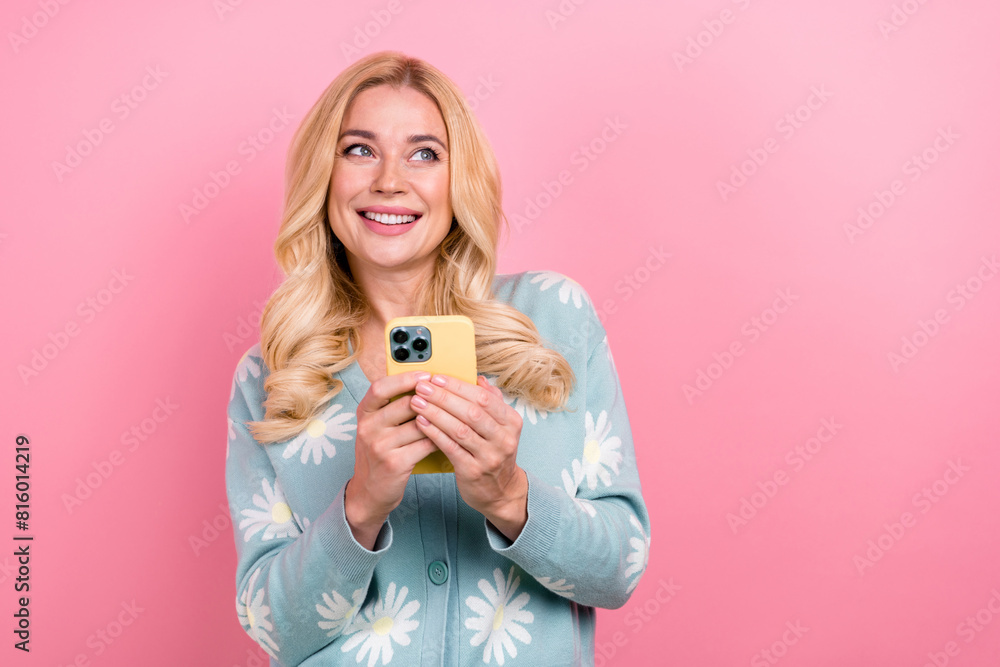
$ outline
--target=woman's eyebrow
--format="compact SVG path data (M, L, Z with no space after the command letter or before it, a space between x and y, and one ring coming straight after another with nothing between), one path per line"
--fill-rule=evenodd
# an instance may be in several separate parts
M441 147L447 149L446 145L439 139L436 136L428 134L424 134L420 135L411 135L408 139L408 143L416 143L427 142L429 141L438 143Z
M374 141L376 137L375 133L365 130L349 129L342 132L339 137L338 141L342 139L346 136L355 136Z
M367 130L353 129L349 129L342 132L338 140L342 139L346 136L357 136L372 141L377 140L377 135L373 132ZM430 134L418 134L416 135L410 135L407 139L407 143L416 143L432 141L438 143L443 148L447 149L446 144L435 136Z

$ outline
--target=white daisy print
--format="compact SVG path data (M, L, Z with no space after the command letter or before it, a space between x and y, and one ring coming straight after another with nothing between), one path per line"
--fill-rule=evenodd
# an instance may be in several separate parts
M547 418L548 412L535 407L522 397L512 397L501 388L501 392L504 402L511 406L523 419L535 425L539 416L543 419ZM485 376L489 384L495 387L498 387L495 376Z
M561 475L563 483L563 490L572 498L579 508L589 514L592 518L596 516L596 510L591 501L577 497L579 487L583 480L583 466L579 460L573 460L571 465L572 469L572 477L569 470L563 469Z
M260 357L250 355L255 351L259 353L260 349L258 344L248 350L241 358L237 367L237 376L240 383L244 383L251 374L255 378L259 378L261 374L261 370Z
M589 300L583 288L577 283L568 277L558 273L544 271L546 272L539 272L529 281L532 283L541 283L539 288L542 292L557 284L562 283L558 293L559 299L562 303L567 304L571 298L575 308L580 308Z
M510 405L521 416L522 420L528 421L532 424L536 424L538 418L546 419L548 412L532 405L525 399L521 397L509 397L504 393L504 401Z
M268 633L273 631L273 626L268 617L270 613L270 608L263 604L264 592L263 586L254 594L256 583L261 571L257 569L251 576L246 589L237 603L237 612L240 621L251 637L272 657L277 659L275 654L280 650Z
M349 627L365 598L365 589L357 589L352 595L352 599L348 600L335 591L331 591L333 596L324 592L322 596L325 605L316 604L316 610L325 619L317 622L321 629L328 630L328 636L333 637L346 628Z
M624 572L624 576L627 578L637 575L630 583L626 592L632 592L637 585L646 567L649 553L650 539L646 534L638 520L634 515L630 515L629 519L632 526L638 530L640 537L630 537L629 543L633 550L627 557L626 560L630 564Z
M553 582L550 577L541 577L536 580L547 589L562 596L569 598L573 597L572 589L575 587L574 584L568 584L564 578Z
M585 426L586 430L582 465L589 489L596 489L598 478L606 486L611 486L611 479L608 469L613 470L615 474L619 474L619 465L624 458L619 450L622 443L617 436L607 437L611 427L606 411L601 411L595 424L592 413L588 411L585 416Z
M495 589L486 579L480 579L478 586L486 599L470 595L464 603L479 616L465 619L465 627L476 632L470 642L473 647L477 647L486 642L483 654L483 662L488 665L493 657L500 666L504 664L505 654L509 654L512 658L517 656L517 647L512 640L512 637L525 644L530 644L531 636L521 624L531 624L534 619L533 613L524 609L530 598L529 593L523 592L514 599L514 595L520 583L520 577L514 577L515 567L512 565L505 581L501 568L494 569Z
M334 457L336 450L333 440L350 441L353 437L349 432L357 429L356 424L348 423L356 416L351 412L337 414L344 406L337 404L333 404L319 417L311 421L301 433L289 442L283 453L283 458L287 459L292 457L301 449L301 463L307 463L311 454L314 465L320 465L324 455L330 458Z
M245 529L244 541L248 542L253 535L263 530L261 540L267 540L298 535L302 532L296 523L299 517L294 515L276 479L273 488L265 477L262 481L262 494L254 494L252 498L253 503L258 509L245 509L240 512L245 517L239 524L239 529ZM310 522L306 520L301 522L304 526L308 526Z
M361 646L356 657L356 662L360 663L368 653L368 667L374 667L380 656L383 665L388 664L393 656L393 642L402 646L408 646L411 640L408 634L418 627L419 622L409 618L420 608L420 603L414 599L403 605L408 590L405 586L400 588L398 598L396 594L396 585L393 581L388 586L384 600L380 598L357 615L345 633L351 636L340 649L345 653Z

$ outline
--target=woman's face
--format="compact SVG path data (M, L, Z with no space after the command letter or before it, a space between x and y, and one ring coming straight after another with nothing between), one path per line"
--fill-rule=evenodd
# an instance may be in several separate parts
M358 278L360 271L370 275L383 275L386 270L412 275L432 270L438 247L450 229L452 217L449 190L449 158L446 127L435 102L408 86L397 90L386 84L360 92L347 110L343 120L331 177L328 216L333 232L345 247L352 272Z

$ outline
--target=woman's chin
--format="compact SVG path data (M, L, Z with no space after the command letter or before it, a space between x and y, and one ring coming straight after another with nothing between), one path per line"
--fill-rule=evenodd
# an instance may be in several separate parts
M382 272L410 272L424 268L430 270L433 266L436 253L424 255L414 255L411 248L405 248L405 252L380 252L366 253L359 257L361 264L370 269Z

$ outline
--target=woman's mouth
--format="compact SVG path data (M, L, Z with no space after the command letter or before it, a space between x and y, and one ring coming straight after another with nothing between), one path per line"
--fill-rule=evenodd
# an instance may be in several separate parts
M386 213L363 210L357 212L365 226L374 233L383 236L393 236L403 234L414 228L417 222L422 218L422 214Z
M362 211L361 215L366 218L380 223L386 225L391 225L406 224L414 222L420 216L416 215L402 215L375 213L368 211Z

